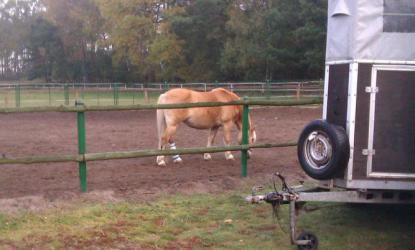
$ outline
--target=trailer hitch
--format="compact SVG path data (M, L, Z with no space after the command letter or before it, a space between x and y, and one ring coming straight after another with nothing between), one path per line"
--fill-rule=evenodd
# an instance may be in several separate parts
M285 177L284 177L278 172L277 172L273 174L273 183L274 191L268 193L264 195L257 195L257 192L262 190L264 188L261 186L254 186L252 189L252 195L245 198L246 201L252 203L259 203L263 201L264 201L273 205L278 204L288 204L291 202L289 201L294 201L298 199L298 194L291 188L290 188L286 182ZM279 178L282 184L281 191L278 191L276 187L276 181L275 177Z
M299 193L295 189L290 187L287 183L285 178L278 172L273 175L273 183L274 191L268 193L264 195L258 195L257 192L263 189L261 186L253 187L251 195L246 197L245 199L247 202L254 203L266 202L272 205L273 210L274 214L278 213L278 209L281 204L289 204L290 230L290 235L291 243L298 246L299 249L309 249L313 250L318 248L318 241L317 237L313 234L305 231L297 235L296 220L298 211L302 206L305 202L297 202L299 198ZM281 181L281 191L278 191L276 187L276 177Z

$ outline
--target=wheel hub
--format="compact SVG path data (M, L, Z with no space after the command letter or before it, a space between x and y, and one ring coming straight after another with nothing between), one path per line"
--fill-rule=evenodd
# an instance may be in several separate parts
M313 131L309 136L304 145L305 149L305 157L307 161L313 168L318 169L324 168L328 164L332 157L332 148L331 144L330 139L324 132L320 131Z

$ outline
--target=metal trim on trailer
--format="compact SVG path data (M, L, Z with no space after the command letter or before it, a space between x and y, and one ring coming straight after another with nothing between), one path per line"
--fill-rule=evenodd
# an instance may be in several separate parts
M329 80L329 73L330 67L331 66L327 65L325 67L325 75L324 86L323 103L323 119L326 120L327 118L327 106L328 98Z
M298 195L297 202L335 202L358 203L365 203L392 204L415 204L415 192L411 191L387 190L344 190L332 191L326 190L328 191L316 192L315 191L309 192L299 192ZM411 195L406 199L401 199L399 195L402 193L410 193ZM384 194L389 194L390 196L383 197Z
M415 178L415 173L410 174L406 173L397 173L379 172L370 172L368 176L370 177L381 178Z
M362 153L367 154L367 162L366 166L367 176L369 176L372 171L372 160L374 152L373 145L374 130L375 120L376 95L376 91L370 91L369 94L370 94L369 115L368 146L366 152L362 152ZM370 88L374 90L375 89L377 88L376 84L377 72L377 67L374 65L372 68L371 77L371 81Z
M343 187L349 189L368 189L391 190L415 190L415 182L411 181L389 180L374 179L354 180L347 181L344 179L334 179L333 184L336 186Z
M415 178L415 174L413 173L410 174L406 173L397 173L375 172L373 170L373 156L375 153L373 146L374 142L374 135L375 117L376 95L376 91L371 91L370 95L369 122L368 146L367 153L367 177L380 178ZM415 71L415 66L399 65L373 65L372 70L371 89L373 90L377 89L377 71Z
M415 65L415 61L408 61L390 60L369 60L361 59L358 59L354 60L339 60L327 61L326 64L327 65L343 64L358 63L377 64L396 64L411 65Z
M373 68L376 68L377 70L390 71L415 71L415 66L409 65L385 65L379 64L381 65L373 65Z
M357 94L358 69L358 63L350 63L348 94L347 115L346 130L349 137L350 153L349 161L347 168L347 180L352 180L353 169L354 149L355 127L356 112Z

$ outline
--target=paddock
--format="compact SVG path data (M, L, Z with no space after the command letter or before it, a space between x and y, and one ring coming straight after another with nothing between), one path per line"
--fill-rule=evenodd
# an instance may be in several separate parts
M236 153L236 161L226 161L222 153L214 153L212 161L204 161L202 155L183 155L183 164L171 164L163 168L156 166L154 157L88 162L88 191L100 191L113 190L117 195L129 198L140 199L150 195L163 193L216 191L232 189L240 179L240 154ZM77 154L76 113L62 113L48 112L42 113L0 114L0 139L0 151L8 158L15 158L27 156L48 155ZM133 111L86 112L86 121L87 153L157 148L156 119L155 110ZM28 196L42 196L52 199L79 194L79 176L77 163L50 163L48 164L16 165L2 165L0 177L0 199ZM258 135L258 143L270 143L296 141L299 133L307 122L321 116L321 106L302 106L300 107L253 107L251 111ZM249 160L249 176L253 178L261 178L276 171L284 173L294 180L308 179L298 166L295 147L288 148L255 149L253 158ZM183 125L178 130L177 140L178 147L202 147L206 145L208 131L191 129ZM223 145L220 133L214 145Z

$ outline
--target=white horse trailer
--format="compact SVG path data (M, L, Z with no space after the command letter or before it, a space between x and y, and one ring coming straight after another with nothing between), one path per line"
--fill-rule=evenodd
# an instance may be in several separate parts
M328 19L323 118L322 122L304 130L300 139L299 154L301 165L308 174L317 179L330 179L330 184L339 187L351 189L415 190L415 41L415 0L373 0L369 1L359 0L350 1L342 0L329 0ZM321 124L328 126L338 134L344 134L345 138L340 135L340 142L324 128L320 128Z
M298 157L301 166L308 175L319 180L321 184L318 191L314 190L300 191L287 186L282 176L278 174L283 182L283 190L270 193L262 196L253 195L247 199L254 202L262 200L275 204L282 202L290 203L291 233L292 243L297 244L300 249L317 249L317 239L312 233L303 233L298 236L296 232L296 212L299 202L314 201L370 203L415 203L415 0L328 0L328 13L323 115L323 119L314 121L307 125L301 134L298 144Z
M337 125L346 130L350 148L349 158L345 171L332 181L335 186L354 189L411 190L415 190L415 0L381 0L361 1L329 0L328 21L323 118L327 123Z

